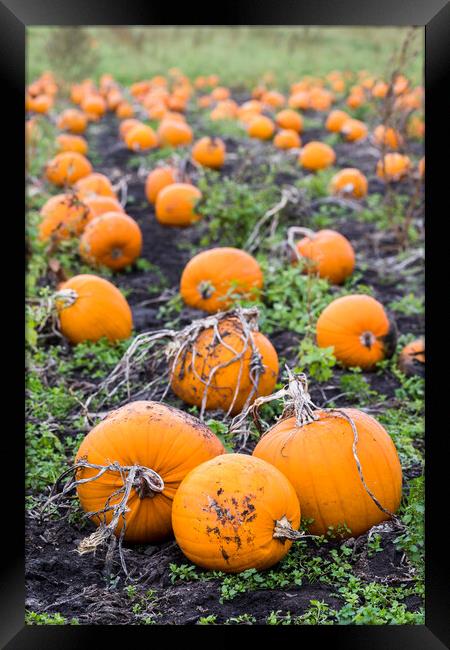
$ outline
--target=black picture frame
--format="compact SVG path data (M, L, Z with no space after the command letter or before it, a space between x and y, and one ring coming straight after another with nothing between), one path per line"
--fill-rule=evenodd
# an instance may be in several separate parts
M268 642L276 642L279 636L300 637L296 643L321 639L336 647L394 650L406 649L431 650L450 646L450 604L448 584L448 545L446 539L447 503L438 496L445 493L447 471L445 466L448 429L445 417L446 384L435 379L442 361L446 322L438 305L448 304L448 287L442 262L448 255L445 239L438 234L448 211L446 199L448 180L448 123L449 115L450 5L444 0L379 0L375 2L315 0L309 3L297 1L227 3L215 8L215 17L189 4L178 8L134 1L54 0L8 0L0 3L0 77L9 109L7 134L11 139L11 146L20 153L9 168L7 188L14 222L11 226L20 241L23 188L21 180L14 186L14 178L21 179L23 159L21 155L25 150L23 118L19 107L24 98L26 27L37 25L163 25L180 24L203 25L206 17L209 25L338 25L397 26L416 25L425 27L426 147L427 166L426 205L427 222L433 224L426 244L427 264L426 285L427 309L426 324L430 331L427 335L426 413L427 431L426 478L426 624L422 626L343 626L264 629L263 633ZM23 519L24 485L21 460L23 456L23 422L21 406L23 379L19 361L16 356L13 364L17 371L11 374L12 399L6 403L14 412L13 429L9 431L9 476L4 475L9 494L4 502L4 521L8 522L0 586L0 645L11 650L94 647L94 635L101 639L101 644L119 643L117 627L91 628L87 626L41 627L24 626L24 560ZM251 628L196 628L188 631L217 647L239 634L243 642L253 640L255 631ZM18 307L12 333L18 338L16 349L23 349L22 330L17 323L24 323L23 306L20 285L23 271L19 257L13 250L11 270L17 281L9 290ZM127 643L135 643L135 635L145 633L146 642L153 644L161 629L127 628ZM164 644L175 635L180 638L187 631L174 626L164 630ZM444 164L439 162L438 154L444 150Z

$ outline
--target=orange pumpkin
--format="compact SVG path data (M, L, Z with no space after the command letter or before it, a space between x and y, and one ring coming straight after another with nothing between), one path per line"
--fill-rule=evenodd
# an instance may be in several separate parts
M124 139L127 132L134 127L139 125L143 123L134 118L128 118L130 119L125 119L120 123L119 130L119 134L122 139Z
M276 90L272 90L264 93L261 98L262 102L271 108L279 108L285 105L286 99L283 94Z
M97 341L104 337L111 341L115 341L129 338L132 330L132 313L127 301L121 292L110 282L98 276L87 274L74 276L67 281L59 285L55 298L55 305L58 312L61 333L73 344L88 341Z
M101 95L95 94L87 94L84 98L81 103L81 108L86 114L95 116L99 117L103 116L106 111L106 103L104 99Z
M117 198L110 181L104 174L98 173L93 173L79 180L74 186L74 188L80 198L84 199L99 196L107 196L115 199Z
M230 96L230 91L229 89L224 87L218 86L211 93L211 97L216 100L224 100L229 98Z
M53 184L59 186L68 185L72 185L82 178L92 173L92 166L88 159L80 153L74 152L61 152L48 162L46 166L45 172L47 180Z
M336 109L330 112L325 123L325 128L329 131L338 133L342 131L341 130L345 122L350 119L350 116L344 111Z
M301 166L312 171L316 171L328 167L334 163L336 158L334 150L328 144L317 141L311 141L302 148L298 161Z
M128 102L122 100L117 106L115 110L116 117L121 120L133 118L134 114L134 110L132 105Z
M88 196L86 195L84 199L85 204L88 206L93 216L93 217L97 217L107 212L124 212L123 208L119 201L111 196L99 195Z
M288 106L293 109L306 110L310 108L310 95L309 91L303 90L299 90L290 96L288 102Z
M420 178L425 178L425 157L422 157L419 162L418 165L418 169Z
M188 124L182 121L171 118L164 118L160 124L157 131L158 137L162 146L170 146L175 147L188 145L193 141L193 133Z
M344 136L347 141L352 142L364 140L368 134L368 130L366 125L362 121L355 119L347 119L343 124L341 128L340 133Z
M399 355L398 361L398 365L401 371L407 376L418 375L423 377L425 374L425 342L424 338L419 338L404 346Z
M53 100L51 96L44 94L42 94L35 97L30 97L28 104L28 110L32 112L43 114L48 113L53 106Z
M283 129L278 132L275 137L273 141L275 147L284 150L295 148L299 148L301 145L301 141L300 137L296 131L291 129Z
M325 535L332 530L346 537L356 537L368 531L371 527L389 519L389 515L379 509L367 492L361 479L353 453L354 434L350 422L337 412L315 410L311 419L302 425L297 424L295 417L285 417L268 430L255 447L253 454L278 468L293 485L300 503L302 518L313 521L309 525L309 531L316 535ZM393 513L399 508L402 492L402 472L395 446L386 430L373 418L359 410L347 408L340 412L352 419L358 434L357 452L366 485L385 509Z
M86 204L81 201L77 195L69 194L59 194L50 198L42 207L40 213L42 219L39 225L39 240L46 241L50 239L57 241L80 235L93 216Z
M84 133L87 127L87 119L84 113L76 109L67 109L62 112L58 119L57 125L59 129L70 131L71 133L78 134Z
M333 230L325 229L314 233L312 232L298 242L296 248L301 257L307 258L308 263L306 269L309 272L313 272L335 284L340 284L353 273L355 262L355 256L353 248L349 241L341 234Z
M80 240L79 250L81 256L85 261L94 266L105 266L116 271L131 265L140 256L142 249L142 234L139 226L136 221L123 212L107 212L93 219L86 228Z
M275 120L278 126L284 129L289 129L301 133L303 129L303 119L301 115L296 111L291 109L284 109L276 114Z
M154 204L160 191L167 186L177 182L177 172L176 168L168 166L162 166L156 168L148 174L145 185L145 193L149 203Z
M415 139L419 139L419 140L423 138L425 134L425 124L422 118L418 116L413 115L408 121L407 126L407 130L408 136Z
M375 98L381 99L385 98L388 92L389 88L388 84L382 81L378 81L372 88L372 96Z
M173 183L160 190L157 196L155 206L155 214L157 219L161 224L171 226L188 226L200 220L203 217L195 212L196 206L202 197L201 191L196 187L188 183Z
M386 127L381 124L375 128L374 133L374 139L376 144L381 147L387 147L394 150L397 150L403 141L402 137L398 131L391 127Z
M181 482L187 474L197 466L223 453L224 449L217 437L202 422L190 415L163 404L149 401L134 401L112 412L87 434L82 442L75 461L83 459L92 464L108 466L115 462L120 467L140 466L127 505L124 538L127 542L144 543L162 542L172 536L171 512L173 499ZM114 506L120 501L122 495L112 495L123 486L123 480L119 471L108 471L94 481L78 484L77 491L82 508L87 512L97 512L104 509L107 502ZM77 480L91 479L99 471L84 467L78 470ZM95 524L110 523L113 514L109 511L104 518L99 515L91 517ZM118 536L122 532L123 521L121 516L114 532ZM157 479L152 490L146 477L146 470L150 470L147 474L151 481Z
M174 498L172 514L173 529L178 545L189 560L202 567L212 570L218 570L228 573L235 573L250 569L265 570L280 561L288 552L293 542L285 537L279 536L284 527L297 531L300 521L300 509L295 490L286 478L273 466L257 458L242 454L225 454L194 468L182 482Z
M192 149L192 158L197 162L203 166L215 169L219 169L224 165L226 154L226 150L225 143L218 137L212 137L205 136L195 143Z
M263 115L255 115L249 122L247 126L247 132L250 137L259 139L264 140L270 139L274 133L275 125L271 119Z
M344 168L333 176L330 182L330 190L332 194L347 197L351 197L357 199L362 198L367 195L368 187L368 182L366 177L360 170L353 168Z
M279 369L277 353L268 339L250 325L248 338L241 321L232 314L220 318L216 332L212 326L200 332L195 341L194 346L181 354L176 354L171 364L171 387L174 393L187 404L194 405L209 410L219 409L234 415L240 412L247 402L252 403L258 396L271 394L275 386ZM215 334L218 330L221 339Z
M396 182L402 179L410 172L411 166L411 162L408 156L397 153L387 153L382 159L378 161L376 169L377 176L388 182Z
M141 124L136 125L126 131L124 138L125 143L128 148L134 151L145 151L154 148L158 146L158 139L156 134L151 127L141 123Z
M316 332L317 343L319 347L333 347L334 356L345 366L358 367L365 369L370 369L378 362L391 356L394 352L397 335L395 323L388 316L383 306L371 296L355 294L341 297L336 299L325 308L317 321Z
M81 154L86 155L88 151L88 143L83 137L75 135L64 134L60 134L56 139L59 149L59 151L66 151L77 152Z
M212 313L226 309L233 303L233 297L244 297L248 299L256 299L260 293L263 285L263 274L257 261L248 253L237 248L223 247L203 251L193 257L184 268L181 278L180 287L180 293L185 303L189 306Z

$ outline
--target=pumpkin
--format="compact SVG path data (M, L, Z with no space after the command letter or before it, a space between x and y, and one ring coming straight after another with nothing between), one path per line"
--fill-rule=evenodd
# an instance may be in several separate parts
M408 120L407 127L407 132L409 137L421 140L425 134L425 124L422 118L418 116L414 115Z
M217 86L211 93L211 97L216 100L224 100L229 98L230 96L230 90L227 88L219 86Z
M128 148L134 151L145 151L154 148L158 146L158 139L156 134L151 127L141 123L141 124L136 125L126 131L124 138L125 143Z
M106 103L108 111L116 111L118 107L123 100L122 93L117 89L112 89L106 93Z
M68 185L72 185L82 178L92 173L92 166L88 159L80 153L74 152L61 152L48 162L46 166L45 173L47 180L53 184L59 186Z
M193 139L193 134L192 130L187 123L179 120L176 120L172 118L164 118L159 125L157 132L158 137L162 146L170 146L175 147L189 145Z
M113 411L87 434L81 444L76 457L76 463L82 460L95 465L109 466L114 463L121 467L139 467L124 513L125 525L124 540L144 544L164 541L172 536L171 512L173 499L181 482L187 474L197 466L225 452L221 442L203 423L193 416L163 404L150 401L135 401ZM113 506L118 504L123 495L112 495L123 486L123 480L119 471L109 470L97 479L77 485L77 493L84 512L95 513L104 509L108 501ZM77 480L82 481L93 477L99 471L88 467L78 469ZM113 516L110 510L105 516L95 514L91 520L97 524L109 524ZM124 518L120 517L114 532L118 536L122 531Z
M365 369L370 369L378 362L391 356L395 349L397 334L395 323L388 316L382 304L372 297L367 295L352 294L338 298L333 301L323 310L316 324L316 335L318 347L333 347L334 356L345 366L358 367Z
M261 98L262 102L271 108L279 108L285 105L286 99L283 94L276 90L272 90L264 93Z
M293 109L297 109L306 110L310 108L310 93L305 90L299 90L290 96L288 102L288 106Z
M58 128L64 130L70 131L71 133L78 134L84 133L87 127L87 119L85 115L82 111L75 109L67 109L62 112L58 119L57 124Z
M69 194L59 194L51 197L42 207L40 213L42 219L39 225L39 240L46 241L50 239L57 241L81 234L88 223L93 217L87 205L81 201L77 195Z
M172 523L176 540L182 551L191 562L210 570L218 570L228 573L235 573L250 569L267 569L281 560L289 551L293 541L283 536L283 529L297 531L300 521L300 507L294 488L280 471L268 463L255 457L242 454L226 454L212 459L196 467L183 479L173 500Z
M51 96L44 94L42 94L35 97L30 97L28 104L28 110L32 112L43 114L48 113L53 106L53 100Z
M270 394L276 383L279 369L277 353L268 339L261 333L257 331L257 325L250 321L247 325L234 314L225 313L216 320L216 330L212 325L200 331L193 345L182 353L175 354L171 364L171 387L174 393L187 404L195 405L204 410L219 409L233 415L240 412L247 403L252 403L257 396Z
M177 172L176 168L168 166L162 166L156 168L148 174L145 185L145 191L146 197L150 204L154 204L160 191L167 186L177 182Z
M89 274L80 274L59 285L58 290L55 295L55 305L58 312L61 333L73 344L88 341L97 341L105 336L110 342L129 338L132 330L132 313L127 301L121 292L110 282L100 277Z
M135 126L142 124L143 123L134 118L130 118L128 119L124 119L120 124L119 129L119 133L120 137L124 140L126 134L129 130Z
M105 100L101 95L95 94L89 94L84 97L81 103L81 109L87 114L94 115L98 117L103 116L106 111L106 104Z
M184 301L188 306L212 313L223 310L230 306L235 296L239 296L248 299L257 299L263 284L263 274L257 261L248 253L240 249L228 247L220 247L200 252L191 259L185 267L182 274L180 284L180 293Z
M344 136L347 141L352 142L364 140L368 134L368 130L366 125L362 121L354 119L347 119L343 124L341 128L340 133Z
M107 212L125 212L122 206L118 200L110 196L100 195L95 195L89 196L85 195L84 201L89 208L93 216L93 217L97 217Z
M336 411L315 409L309 400L310 411L306 417L284 416L261 437L253 452L254 456L268 462L281 471L292 484L299 499L302 517L310 522L308 531L315 535L325 535L332 531L344 537L356 537L366 532L372 527L388 519L399 507L402 494L402 472L395 446L386 430L372 417L356 409L347 408ZM358 432L356 450L365 486L361 478L353 451L355 436L350 419ZM367 491L365 485L375 497L385 511L378 507Z
M403 141L402 137L398 131L391 127L386 127L381 124L375 128L374 133L374 140L377 145L381 147L387 147L394 150L397 150Z
M66 151L77 152L81 154L86 155L88 151L88 143L83 137L75 135L64 134L60 134L56 139L59 151Z
M360 107L364 102L364 95L361 93L355 92L351 92L346 101L347 106L354 109Z
M333 176L330 182L330 191L332 194L347 197L351 197L357 199L362 198L367 195L368 187L368 182L366 177L360 170L353 168L344 168Z
M397 182L406 176L409 172L411 168L411 161L408 156L397 153L387 153L382 159L378 161L376 169L377 176L388 182Z
M299 148L301 145L301 141L300 137L296 131L291 129L283 129L278 132L274 138L273 142L275 147L283 150L295 148Z
M155 206L155 212L157 220L163 225L176 226L188 226L200 220L201 216L195 212L196 206L202 196L201 191L196 187L188 183L173 183L163 188L157 195Z
M289 129L301 133L303 129L303 119L301 115L296 111L291 109L284 109L276 114L275 120L278 126L284 129Z
M350 116L344 111L336 109L330 112L325 123L325 128L329 131L338 133L342 131L341 130L345 122L350 119Z
M418 165L419 177L423 179L425 176L425 157L422 157L419 162Z
M322 88L312 88L309 94L309 109L319 111L324 111L329 110L333 100L334 99L332 93Z
M105 266L116 271L131 265L140 256L142 249L142 234L139 226L136 221L123 212L107 212L91 220L80 239L79 251L81 256L85 261L94 266Z
M398 366L403 373L408 376L417 375L424 377L425 375L425 339L422 337L411 342L404 346L399 355L398 362Z
M247 126L247 132L250 137L259 139L264 140L270 139L274 132L275 126L272 120L266 116L262 115L255 115L249 122Z
M116 194L109 179L104 174L98 173L93 173L81 179L75 183L74 188L80 198L84 199L99 196L105 196L117 199Z
M336 158L334 150L328 144L317 141L311 141L302 148L298 161L301 166L312 171L316 171L328 167L334 163Z
M372 96L375 98L381 99L385 98L388 92L389 88L388 84L382 81L378 81L372 88Z
M134 110L132 105L128 102L122 100L117 106L115 110L116 117L121 120L133 118L134 114Z
M300 256L306 258L308 262L306 269L307 271L316 273L321 277L326 279L333 284L340 284L353 273L355 262L355 256L353 248L349 241L341 234L333 230L325 229L315 233L310 231L307 236L302 239L297 243L296 248Z
M226 151L225 143L219 137L211 137L205 136L195 143L192 149L192 158L200 165L214 169L220 169L223 165L225 161Z

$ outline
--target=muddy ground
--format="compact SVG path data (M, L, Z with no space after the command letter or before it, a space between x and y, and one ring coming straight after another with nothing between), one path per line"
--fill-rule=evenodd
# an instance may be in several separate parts
M138 578L139 589L154 590L154 598L137 613L132 611L133 601L117 586L125 584L123 575L113 582L104 576L104 552L98 552L96 557L78 555L74 548L92 524L69 524L58 521L42 521L28 517L26 535L26 609L38 612L59 612L68 619L76 617L81 624L136 624L145 616L153 617L158 624L195 624L200 617L215 614L219 624L238 614L251 614L258 623L264 623L269 613L276 610L293 615L302 614L314 599L328 603L334 609L339 609L343 604L333 588L319 584L305 584L284 589L251 591L224 603L219 603L219 584L217 580L170 583L169 565L187 563L173 540L159 546L126 547L124 551L131 578ZM130 168L126 163L135 156L118 143L118 121L108 116L98 124L90 127L88 138L91 150L99 157L94 170L107 174L115 183L126 172L128 201L125 209L141 226L144 242L143 257L162 271L169 293L176 293L181 272L198 247L205 224L186 229L170 228L159 225L144 193L145 169ZM386 304L410 292L420 295L423 285L422 271L401 273L401 284L393 265L394 244L392 236L378 229L375 224L357 222L350 211L337 219L334 226L350 239L357 253L357 260L367 263L361 282L374 288L376 297ZM368 556L363 535L354 549L354 573L369 581L374 580L395 585L408 584L408 576L401 553L395 550L393 540L398 533L389 526L381 533L383 550L372 557ZM149 289L160 284L159 272L136 270L129 273L116 275L114 280L119 286L132 290L128 298L132 308L136 332L157 329L165 325L158 316L160 304ZM339 167L356 166L369 176L370 191L384 192L384 185L373 175L376 158L369 144L340 144L335 145ZM294 333L279 331L270 336L279 355L289 360L295 358L299 337ZM374 389L391 397L386 405L395 403L393 395L399 383L391 374L372 374L366 375ZM331 380L311 391L314 401L320 405L339 393L339 368ZM405 316L395 314L399 333L424 334L423 316ZM256 158L264 158L273 145L245 140L245 144ZM282 173L278 179L280 185L291 182L302 175L300 168L293 163L291 173ZM186 308L180 313L181 325L203 314ZM235 138L225 137L227 151L236 151L240 143ZM413 611L422 605L417 596L410 596L405 603ZM305 132L303 142L318 138L323 131L313 129ZM290 225L299 225L294 205L287 213ZM409 479L421 472L420 468L411 467L405 478L405 490ZM235 161L226 164L221 174L232 175ZM311 543L307 545L307 554L325 552ZM422 156L420 144L412 145L413 155ZM403 191L414 193L414 184L403 185ZM338 405L345 406L345 398Z

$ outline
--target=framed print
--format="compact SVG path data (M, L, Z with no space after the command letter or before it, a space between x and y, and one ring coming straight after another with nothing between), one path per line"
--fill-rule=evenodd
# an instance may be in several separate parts
M206 636L212 642L257 626L264 634L324 638L348 648L445 648L449 642L446 534L436 495L444 494L444 391L428 370L446 356L436 350L445 338L438 279L444 277L439 194L445 191L444 169L434 152L445 153L445 121L448 117L448 4L392 1L363 7L353 2L302 6L242 3L207 24L194 10L186 21L135 3L109 5L11 1L0 4L6 105L12 109L6 128L25 151L25 348L25 438L14 436L12 453L25 460L23 474L9 463L7 516L15 530L4 577L2 648L80 647L116 633L155 634ZM12 214L21 213L22 188L12 189L19 172L10 170ZM18 106L25 94L25 130ZM425 247L425 212L432 227ZM425 322L427 326L428 365L425 371Z

